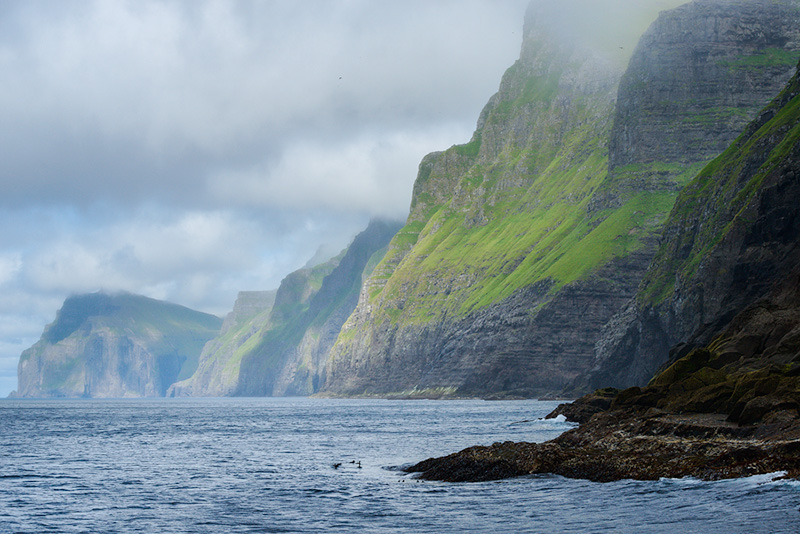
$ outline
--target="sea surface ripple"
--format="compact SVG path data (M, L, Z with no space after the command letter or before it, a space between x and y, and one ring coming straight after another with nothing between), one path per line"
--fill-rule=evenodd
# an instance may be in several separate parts
M228 398L220 399L0 400L0 533L296 533L541 532L582 533L797 533L800 523L800 484L767 476L710 483L690 479L649 482L625 481L601 484L552 476L534 476L489 483L455 484L416 481L397 467L473 445L504 441L545 441L572 427L569 423L541 420L557 403L530 401L420 401Z

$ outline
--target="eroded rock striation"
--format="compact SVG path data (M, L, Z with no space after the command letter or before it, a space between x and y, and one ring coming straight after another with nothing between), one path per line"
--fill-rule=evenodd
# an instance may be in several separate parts
M59 311L54 322L47 326L40 340L21 355L18 367L18 397L147 397L164 396L172 382L188 377L195 371L202 346L218 333L222 322L220 318L173 304L126 293L114 294L95 293L69 297Z
M733 146L706 168L683 193L664 229L664 242L635 297L606 327L596 346L595 362L588 377L578 384L577 390L608 386L625 387L645 384L670 357L670 349L676 358L710 342L743 308L768 294L776 283L787 280L794 265L791 255L796 241L796 199L791 178L796 172L794 160L778 152L777 138L785 147L791 142L780 128L773 128L768 135L758 134L760 128L772 128L771 119L792 100L792 89L787 89L776 102L762 112ZM782 20L794 23L794 33L784 34L782 40L766 31L746 33L754 40L765 39L773 44L788 41L793 51L798 45L798 3L789 2L780 7L784 14L781 20L769 18L774 28L781 28ZM768 48L765 57L753 55L760 63L774 57L787 62L774 48ZM780 159L784 168L779 176L774 176L770 166ZM777 74L783 66L774 64L768 68ZM756 60L747 58L739 62L748 66Z
M500 395L533 397L558 392L569 384L587 385L577 380L596 364L595 345L604 327L634 295L657 247L658 234L682 186L728 144L789 79L798 56L796 2L738 2L702 1L662 14L642 39L627 70L601 53L602 47L565 34L580 33L566 21L552 19L557 11L550 2L534 1L527 12L521 57L504 75L499 91L484 108L471 142L426 157L420 165L408 222L391 243L388 254L367 282L358 304L332 349L324 392L343 395L468 396Z

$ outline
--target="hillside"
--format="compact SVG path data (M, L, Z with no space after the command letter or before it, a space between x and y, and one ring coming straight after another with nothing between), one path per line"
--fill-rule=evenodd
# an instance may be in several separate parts
M223 396L231 394L238 385L241 359L248 349L247 342L268 324L268 320L276 297L276 291L244 291L239 293L233 309L226 317L218 336L208 342L203 348L196 371L188 378L171 385L167 393L168 396Z
M554 23L557 11L549 2L533 1L527 13L520 59L505 73L498 92L484 108L470 143L426 156L421 162L406 226L396 236L332 349L324 392L342 395L470 396L537 396L559 392L595 365L595 344L604 326L634 294L657 247L658 235L680 189L712 158L724 148L791 77L798 54L797 2L700 1L661 14L642 38L627 69L590 42L563 37L579 30Z
M634 325L624 333L635 340L635 328L644 328L640 340L652 339L652 325L660 324L663 332L688 332L685 342L674 349L672 363L643 387L599 390L555 411L583 424L548 443L498 443L488 447L474 447L446 457L428 460L410 468L426 478L451 481L484 480L535 473L551 473L599 481L693 477L711 480L785 471L789 477L800 477L800 194L800 78L796 75L782 92L727 150L702 170L679 197L667 223L665 238L633 305ZM611 376L625 376L626 369L651 366L653 355L641 349L634 357L623 351L612 354L604 370Z
M169 391L170 396L264 396L309 395L317 392L325 379L325 362L344 322L355 307L365 279L386 252L386 246L401 224L374 219L363 232L359 233L345 250L329 260L294 271L284 278L276 292L241 292L218 337L210 341L204 348L197 371L188 379L175 384Z
M58 312L55 321L46 327L40 340L21 355L18 370L18 397L118 397L163 396L174 381L190 377L197 368L198 357L204 344L218 333L222 321L217 317L165 302L125 293L116 294L95 293L69 297Z
M282 281L267 323L257 335L242 356L239 380L233 394L251 396L307 395L318 391L325 378L325 362L342 325L357 303L365 277L382 257L390 240L398 230L400 224L379 220L372 220L366 229L355 237L350 245L331 261L312 268L295 271Z

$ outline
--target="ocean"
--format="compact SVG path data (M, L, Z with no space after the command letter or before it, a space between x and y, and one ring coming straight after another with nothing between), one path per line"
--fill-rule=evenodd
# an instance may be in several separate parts
M222 398L218 399L0 400L0 533L427 533L522 533L797 533L800 528L800 483L763 476L717 482L666 479L653 482L623 481L603 484L552 476L530 476L495 482L456 484L418 481L397 468L473 445L504 441L545 441L572 427L570 423L540 419L558 403L531 401L411 401L286 398Z

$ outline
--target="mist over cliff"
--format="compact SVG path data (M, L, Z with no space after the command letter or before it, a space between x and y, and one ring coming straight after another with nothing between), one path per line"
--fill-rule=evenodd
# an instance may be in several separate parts
M796 2L696 2L661 14L639 42L626 70L590 38L579 38L598 5L534 2L528 10L520 59L505 73L499 91L484 108L470 143L427 156L421 163L407 224L394 240L333 349L325 391L338 394L487 395L532 396L558 392L594 365L594 349L603 327L634 294L656 250L661 228L681 188L712 158L721 151L791 77L798 54ZM579 6L584 10L571 27L565 13Z

